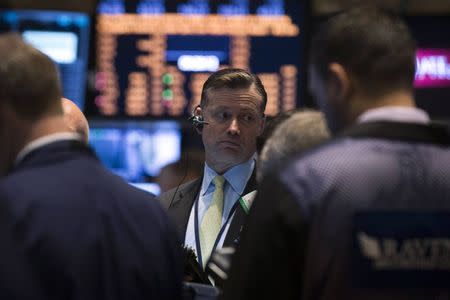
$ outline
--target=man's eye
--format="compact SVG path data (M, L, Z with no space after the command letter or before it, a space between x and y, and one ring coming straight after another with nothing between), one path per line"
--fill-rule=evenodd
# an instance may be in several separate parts
M242 120L246 122L250 122L254 120L256 118L252 115L250 114L246 114L242 116Z
M218 115L219 118L223 120L227 120L230 116L231 115L227 112L219 112Z

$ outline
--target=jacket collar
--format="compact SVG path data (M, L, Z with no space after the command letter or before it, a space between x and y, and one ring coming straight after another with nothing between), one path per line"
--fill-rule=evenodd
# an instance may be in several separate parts
M256 154L248 160L227 170L223 175L228 183L237 194L242 195L246 185L252 174L255 166ZM203 196L206 193L211 184L213 180L218 174L211 168L205 163L203 181L202 180L201 192Z
M450 146L450 130L442 125L432 124L424 125L426 124L385 121L378 121L376 122L371 122L361 123L354 126L340 134L339 137L364 138L375 138L417 143L424 143L435 144L445 146Z
M41 137L34 140L27 144L18 154L15 161L15 165L19 164L23 160L25 156L31 152L44 146L50 144L54 142L61 141L76 140L81 141L81 137L79 134L68 132L60 132Z
M78 140L57 140L35 148L26 154L13 168L12 172L21 169L33 166L44 165L48 165L52 163L65 160L73 157L74 153L82 153L95 159L97 158L93 150L88 146L82 142Z

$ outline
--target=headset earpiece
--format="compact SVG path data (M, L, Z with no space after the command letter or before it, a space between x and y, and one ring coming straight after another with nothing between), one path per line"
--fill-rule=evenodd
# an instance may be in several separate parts
M200 115L196 115L196 110L201 107L200 106L199 104L193 111L191 116L188 119L195 128L200 131L202 130L204 125L209 123L204 121L202 116Z
M203 121L203 120L202 116L199 116L193 115L188 119L191 123L196 129L201 130L203 129L204 124L207 124L207 122Z

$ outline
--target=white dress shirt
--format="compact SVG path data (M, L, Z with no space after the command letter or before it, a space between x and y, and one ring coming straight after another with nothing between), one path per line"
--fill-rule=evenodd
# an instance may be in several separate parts
M403 122L412 123L427 124L431 121L428 115L425 111L415 107L388 106L387 106L386 107L382 107L368 110L359 116L356 123L361 123L377 121L386 121Z
M15 165L18 165L25 157L28 154L36 149L43 147L54 142L68 140L75 140L82 141L82 137L79 134L70 132L61 132L59 133L51 134L36 139L27 144L18 154L15 160Z

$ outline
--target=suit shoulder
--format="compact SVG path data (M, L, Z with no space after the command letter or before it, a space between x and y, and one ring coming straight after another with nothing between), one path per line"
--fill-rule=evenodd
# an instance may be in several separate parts
M201 184L202 178L198 178L183 184L170 190L165 192L159 196L160 203L162 204L165 209L169 208L171 202L177 197L197 187Z

